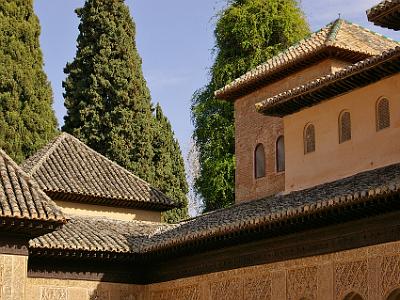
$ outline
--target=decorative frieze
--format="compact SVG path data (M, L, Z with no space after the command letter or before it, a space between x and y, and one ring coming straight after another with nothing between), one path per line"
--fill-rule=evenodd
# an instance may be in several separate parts
M315 265L314 267L306 267L297 269L289 270L287 276L288 300L306 299L313 300L317 299L318 280L317 275L318 269Z
M400 255L394 256L387 256L382 258L381 265L381 286L382 296L386 295L392 290L400 287Z
M245 279L244 284L244 300L272 300L272 284L271 277L269 273L263 274L258 276Z
M216 282L212 282L210 288L211 286L211 299L214 300L222 300L241 299L242 297L242 283L240 279L236 278L230 278L230 279L222 281Z
M368 264L366 259L364 260L337 263L335 266L335 291L336 299L342 299L347 294L351 292L356 292L366 299L368 299Z
M67 300L67 293L66 288L59 288L47 287L43 287L41 293L41 300Z
M186 286L167 290L152 292L151 295L151 300L168 300L172 299L177 300L198 300L200 299L199 294L199 289L198 285L189 285L191 286Z

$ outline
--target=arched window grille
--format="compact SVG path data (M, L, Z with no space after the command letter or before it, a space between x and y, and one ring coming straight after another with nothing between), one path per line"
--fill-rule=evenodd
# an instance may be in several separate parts
M388 99L386 98L382 98L377 101L376 108L376 129L377 131L390 127L390 104Z
M347 293L346 298L345 296L343 300L364 300L358 293L352 292L348 294Z
M258 144L255 149L254 158L254 164L255 178L261 178L265 176L265 154L264 147L262 144Z
M346 111L345 111L341 113L339 117L339 142L341 143L351 140L351 117L350 112Z
M391 292L387 298L387 300L400 300L400 288L397 289Z
M305 127L304 132L304 152L305 154L310 153L315 151L315 128L313 124L309 124Z
M284 140L284 136L279 136L276 143L276 166L277 172L281 172L285 171L285 151Z

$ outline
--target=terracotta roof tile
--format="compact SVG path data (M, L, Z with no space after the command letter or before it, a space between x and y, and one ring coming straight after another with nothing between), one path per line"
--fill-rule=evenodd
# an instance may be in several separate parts
M165 231L174 227L173 225L151 222L139 221L120 221L103 218L74 216L71 217L67 224L61 229L34 239L30 241L30 249L37 251L41 249L51 250L80 251L118 253L137 253L142 244L142 239L147 239L152 235Z
M59 208L39 187L35 180L26 173L2 150L0 150L0 217L44 221L49 221L61 223L65 221L63 214Z
M36 179L40 187L47 193L62 200L97 203L108 205L128 207L141 207L150 209L165 210L175 207L174 202L159 191L146 182L87 146L71 135L63 133L33 156L25 161L21 166L25 171Z
M335 73L321 77L302 85L276 95L256 104L256 110L267 115L282 116L298 111L303 108L314 105L321 101L369 84L396 73L400 71L398 64L400 60L400 46L379 55L369 58L365 60L349 66ZM363 72L367 72L371 73L369 76L362 76ZM360 76L359 81L355 76ZM373 74L373 70L378 70ZM296 105L291 107L291 103ZM308 95L313 92L312 96Z
M178 226L162 233L156 234L145 240L141 252L143 253L157 251L172 247L176 247L193 241L213 238L234 232L244 231L254 227L281 221L297 216L303 216L325 210L370 200L382 195L396 192L400 192L400 163L389 166L360 173L353 176L300 191L295 192L285 195L279 195L236 205L230 208L214 211L183 222Z
M378 55L384 51L395 47L398 43L379 34L373 32L363 27L341 19L338 19L320 30L274 57L230 83L215 93L216 97L220 99L231 99L232 95L243 89L260 81L264 81L276 73L286 69L290 66L297 63L302 62L307 58L320 52L325 49L334 48L338 50L347 51L360 54L364 57L369 56Z

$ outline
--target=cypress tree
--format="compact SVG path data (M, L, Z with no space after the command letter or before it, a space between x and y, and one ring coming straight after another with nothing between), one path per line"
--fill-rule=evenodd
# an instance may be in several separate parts
M185 174L184 163L178 142L175 138L169 121L163 113L159 104L157 104L155 111L155 134L153 142L154 155L153 159L155 170L155 177L154 186L158 187L165 194L182 207L163 213L163 220L170 223L177 222L188 217L188 203L187 199L188 187Z
M142 63L135 44L135 25L130 15L129 9L123 0L87 0L82 8L75 10L80 20L76 57L72 63L67 64L65 71L67 77L63 85L65 89L64 95L67 112L63 129L72 134L94 149L132 171L140 177L152 183L154 179L153 155L152 144L154 119L152 112L150 95L142 71Z
M215 100L214 92L263 62L305 37L309 32L309 28L296 0L230 0L228 6L218 17L215 32L216 43L215 47L216 59L210 71L210 80L208 84L194 94L192 102L192 116L195 128L194 137L199 152L200 170L200 175L195 182L195 191L203 197L205 212L234 204L234 173L235 169L233 107L231 103Z
M40 28L39 21L33 10L33 0L1 0L0 5L0 146L18 163L34 153L57 134L57 122L52 106L53 99L51 87L43 70L43 59L39 42Z

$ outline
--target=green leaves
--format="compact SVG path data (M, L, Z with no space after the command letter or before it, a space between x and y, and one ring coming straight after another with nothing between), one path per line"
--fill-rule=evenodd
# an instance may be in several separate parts
M0 145L15 161L20 162L37 151L57 134L57 122L52 107L53 100L51 87L43 70L43 60L39 42L40 28L38 19L34 13L32 0L17 0L13 1L0 1L0 8L0 129Z
M202 196L204 200L205 211L208 211L229 206L234 203L234 171L235 167L234 148L234 137L233 104L214 99L214 92L303 38L309 33L309 29L296 0L230 0L227 8L219 14L215 32L216 44L214 50L216 54L215 61L210 71L211 78L208 85L194 94L192 102L192 116L195 127L194 136L198 148L200 152L200 174L195 183L196 192Z
M142 63L135 44L135 26L128 9L123 0L87 0L83 8L77 9L77 13L80 20L77 52L74 61L66 66L65 71L67 77L63 84L65 91L65 104L67 112L63 129L77 137L92 148L133 172L159 189L172 199L182 204L183 208L164 214L164 220L171 222L187 217L187 186L181 152L175 139L170 124L158 105L156 109L156 116L153 115L150 94L142 72Z

